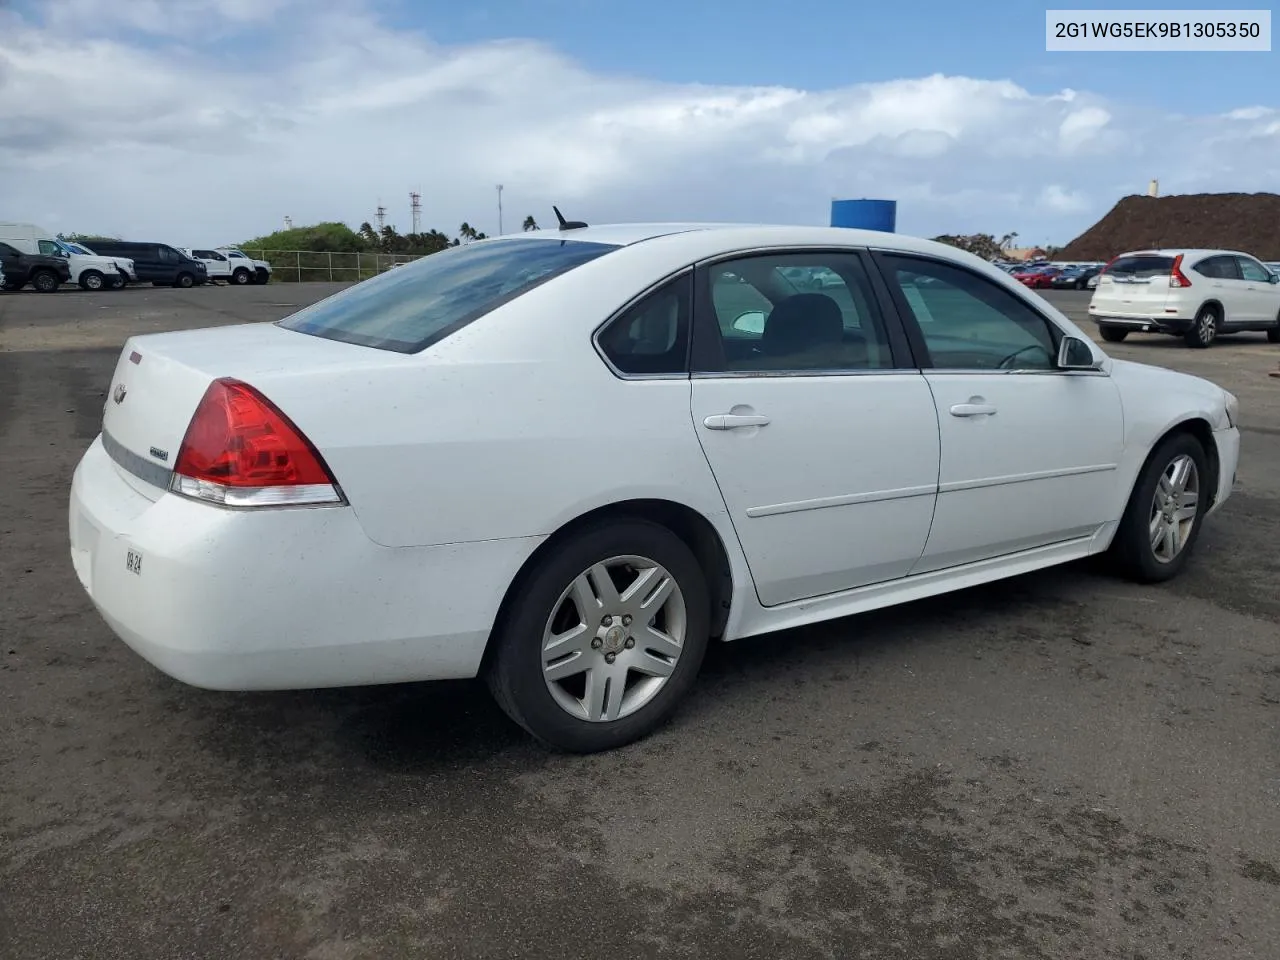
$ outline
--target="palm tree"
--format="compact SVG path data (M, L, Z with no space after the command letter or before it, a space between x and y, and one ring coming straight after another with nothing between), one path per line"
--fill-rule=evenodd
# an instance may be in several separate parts
M534 217L531 215L525 218L521 229L525 232L538 230L539 228Z
M468 223L464 221L459 228L459 238L468 242L479 238L476 230Z

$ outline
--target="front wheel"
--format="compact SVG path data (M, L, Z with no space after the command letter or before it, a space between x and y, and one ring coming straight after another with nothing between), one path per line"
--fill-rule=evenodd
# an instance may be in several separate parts
M232 273L232 281L237 285L248 285L252 279L249 271L243 268L239 268Z
M32 284L35 290L41 293L49 293L56 292L60 285L60 279L53 271L45 270L39 270L32 277Z
M175 281L174 286L182 288L189 288L193 286L194 282L194 275L184 272L178 275Z
M109 288L112 290L118 290L123 289L126 285L126 279L124 275L118 274L110 283Z
M79 284L82 289L92 291L102 290L106 284L106 280L103 274L97 271L88 270L82 273L79 280Z
M1276 320L1275 325L1266 331L1267 339L1269 343L1280 343L1280 314L1278 314Z
M492 638L496 648L485 677L501 709L536 738L555 749L587 754L618 747L645 737L668 719L693 686L707 647L709 632L709 594L704 573L690 548L669 529L641 519L604 522L573 535L553 551L518 588Z
M1126 339L1130 331L1121 327L1102 325L1099 329L1103 340L1109 342L1121 342Z
M1207 455L1199 441L1189 433L1180 433L1167 438L1159 444L1144 466L1117 531L1111 550L1124 575L1139 582L1150 583L1165 581L1177 575L1185 564L1199 534L1202 520L1213 496Z

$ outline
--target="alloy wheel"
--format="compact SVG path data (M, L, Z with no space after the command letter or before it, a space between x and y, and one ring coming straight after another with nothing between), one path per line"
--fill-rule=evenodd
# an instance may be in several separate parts
M1172 460L1160 476L1152 502L1148 525L1151 547L1156 560L1162 563L1171 563L1182 551L1189 540L1195 524L1199 505L1200 481L1199 472L1195 462L1190 455L1182 454Z
M543 630L542 657L543 679L557 706L575 718L598 723L618 720L639 711L661 691L672 675L684 649L688 620L685 598L674 576L656 561L631 554L607 559L581 572L560 595Z

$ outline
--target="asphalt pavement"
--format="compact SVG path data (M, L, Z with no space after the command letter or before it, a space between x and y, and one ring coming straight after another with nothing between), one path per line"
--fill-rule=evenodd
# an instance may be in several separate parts
M1196 352L1169 338L1133 338L1108 352L1209 376L1241 396L1245 446L1236 494L1208 523L1185 575L1164 587L1135 587L1083 563L878 613L721 646L712 651L689 706L659 735L619 752L583 758L546 754L506 720L475 682L237 696L194 690L164 677L115 640L84 598L67 557L66 500L72 468L96 432L115 356L128 333L277 318L336 289L336 284L273 284L263 287L0 294L0 958L166 958L635 957L954 960L1006 958L1273 960L1280 938L1280 385L1280 349L1251 334ZM1080 319L1088 294L1049 293L1048 298Z

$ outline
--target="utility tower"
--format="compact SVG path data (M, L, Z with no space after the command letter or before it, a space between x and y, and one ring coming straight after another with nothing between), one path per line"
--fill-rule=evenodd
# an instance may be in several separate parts
M379 203L375 215L378 225L379 236L381 236L385 226L386 209L385 206Z
M502 198L503 185L499 183L496 187L497 195L498 217L498 234L503 235L503 221Z
M419 192L415 191L411 191L409 195L410 199L411 213L412 233L416 235L420 232L421 206L421 196Z

